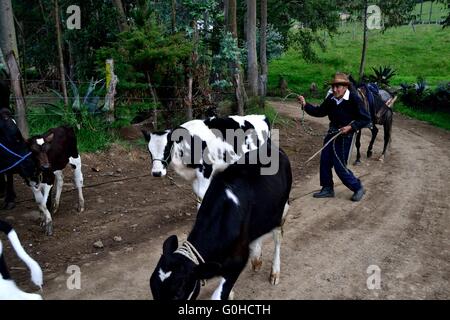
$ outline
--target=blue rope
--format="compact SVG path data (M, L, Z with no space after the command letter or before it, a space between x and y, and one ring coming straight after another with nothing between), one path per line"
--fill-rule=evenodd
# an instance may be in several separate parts
M31 155L31 152L30 152L23 156L21 156L12 151L8 148L2 144L0 142L0 147L7 151L13 155L19 158L19 160L14 163L14 164L9 167L5 169L0 170L0 174L5 172L15 167L23 161L29 156Z

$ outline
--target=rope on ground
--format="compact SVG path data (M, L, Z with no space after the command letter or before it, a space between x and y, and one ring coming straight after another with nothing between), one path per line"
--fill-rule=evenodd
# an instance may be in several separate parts
M139 175L140 176L126 177L121 179L117 179L98 183L90 185L83 186L83 189L85 189L97 187L103 185L108 184L125 181L132 180L145 177L151 176L150 172L149 174ZM185 191L182 187L175 183L173 178L168 175L167 176L168 178L171 182L173 184L177 187L185 192ZM15 202L18 203L29 202L34 201L34 198L30 198L32 199L28 199L17 201ZM73 189L66 190L61 193L67 193L72 192L78 190L75 188L71 188ZM193 198L197 203L201 203L200 200L190 195L189 197Z

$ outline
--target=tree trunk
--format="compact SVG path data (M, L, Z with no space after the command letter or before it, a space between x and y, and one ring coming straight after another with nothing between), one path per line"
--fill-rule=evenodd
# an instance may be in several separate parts
M263 108L265 103L265 98L267 90L267 76L268 72L267 57L267 0L260 0L260 8L261 12L260 17L260 59L261 73L259 81L260 95L261 99L260 101Z
M121 0L113 0L113 3L118 13L118 19L120 33L121 32L129 30L126 17L124 9Z
M157 118L158 114L157 105L158 99L156 93L153 88L151 81L150 74L147 72L146 74L149 86L150 92L152 96L154 105L153 116L153 130L157 130L158 123Z
M193 119L192 100L193 82L193 79L192 74L191 74L188 79L188 93L186 101L186 114L187 120L191 120Z
M55 18L55 22L57 37L57 45L58 49L59 61L60 74L62 91L63 91L64 102L67 107L68 104L68 98L66 86L65 75L64 60L62 46L62 39L60 23L59 14L59 9L58 0L54 1Z
M118 78L114 71L114 60L109 58L106 62L106 79L107 93L105 99L104 109L106 112L106 121L110 123L114 122L115 118L115 102L116 86L118 82Z
M258 92L258 66L257 61L256 38L256 0L247 0L247 31L246 36L248 53L247 54L247 68L248 92L249 96L257 96Z
M230 21L229 16L228 17L230 11L229 8L229 0L225 0L223 1L224 5L224 20L225 30L229 30L229 25Z
M13 8L10 0L0 0L0 46L5 56L6 57L12 50L18 62L19 53L17 45L17 41L14 22Z
M172 33L175 33L176 31L176 8L177 4L176 0L172 0L172 10L171 21Z
M361 60L359 72L359 81L362 81L362 79L364 75L364 71L366 60L367 43L368 37L367 32L368 34L367 21L367 14L368 2L369 1L365 0L364 3L363 25L363 44Z
M29 131L28 124L26 118L26 106L21 85L21 76L19 67L15 56L12 50L6 57L7 62L10 73L11 85L13 89L15 97L16 102L16 106L15 111L17 122L18 127L22 134L25 139L28 139L29 135Z
M237 60L230 64L230 68L232 77L232 80L235 91L237 110L238 115L244 115L244 109L247 98L245 87L243 83L244 76L243 71L240 64L239 57L237 57ZM226 15L228 18L228 30L236 40L236 43L238 43L237 26L236 0L228 0L228 12Z
M420 7L420 11L419 15L420 19L420 22L422 22L422 16L423 4L423 0L421 0Z

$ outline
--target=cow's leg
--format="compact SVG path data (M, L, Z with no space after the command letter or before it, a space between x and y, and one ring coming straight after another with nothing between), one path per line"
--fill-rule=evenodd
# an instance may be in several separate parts
M55 184L56 188L55 202L54 203L52 212L53 212L54 215L57 211L59 207L61 194L62 193L63 183L63 178L64 178L62 170L56 170L58 171L54 171L54 173L56 180Z
M361 156L360 152L361 140L361 130L358 130L357 134L356 132L356 137L355 144L357 152L356 159L354 163L354 165L358 165L361 164Z
M43 221L42 225L45 229L47 235L53 235L53 227L51 215L46 205L49 194L52 186L44 183L37 185L32 185L31 187L35 200L39 207L40 211L43 216Z
M79 202L78 209L79 213L84 211L84 199L82 190L83 184L83 178L81 160L80 156L76 157L78 158L69 157L69 162L74 169L74 181L76 188L77 186L78 192Z
M219 285L215 290L210 300L234 300L234 295L233 288L240 274L245 266L246 262L242 263L244 264L235 265L232 272L225 275L221 278Z
M250 259L252 266L253 271L255 271L255 272L260 270L262 265L262 237L260 237L252 242L249 247L250 249Z
M271 271L270 275L269 280L272 285L276 285L279 283L280 273L280 253L282 237L282 231L281 227L277 227L272 231L273 233L274 245L275 245L274 249L274 253Z
M14 183L13 175L12 173L8 173L4 175L6 179L6 183L5 196L4 203L2 209L9 210L15 208L15 204L16 194L14 188Z
M274 254L272 264L271 274L270 275L269 280L271 284L276 285L279 283L280 273L280 257L281 245L283 233L283 226L286 220L287 215L289 210L289 201L285 204L282 216L281 225L272 231L273 235L274 243Z
M371 129L372 136L369 145L367 152L367 156L369 159L372 155L372 151L374 143L378 133L378 129L374 124L372 128Z

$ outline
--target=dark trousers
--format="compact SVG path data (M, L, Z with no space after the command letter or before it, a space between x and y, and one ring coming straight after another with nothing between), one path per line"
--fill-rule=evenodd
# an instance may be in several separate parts
M321 152L320 169L320 183L322 187L333 187L334 183L333 182L332 168L334 167L336 173L345 186L354 192L358 190L362 187L361 181L346 167L353 136L353 134L346 135L340 135ZM328 134L324 140L324 144L330 140L333 136L333 134Z

